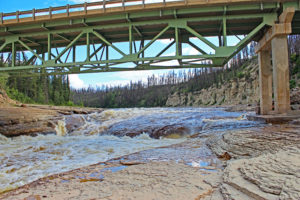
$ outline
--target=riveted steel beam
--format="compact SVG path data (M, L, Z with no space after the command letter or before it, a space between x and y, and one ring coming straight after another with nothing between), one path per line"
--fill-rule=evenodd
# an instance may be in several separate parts
M92 31L92 33L100 39L106 44L114 49L119 53L124 56L125 56L127 55L118 48L111 43L102 36L102 35L95 31Z
M46 61L41 57L33 50L29 47L27 46L29 45L27 45L23 42L21 40L17 41L29 51L33 54L44 63Z
M137 53L138 55L145 51L148 47L152 44L162 35L171 27L168 26L166 27L158 34L148 43Z
M58 55L55 59L56 62L59 58L60 59L61 56L71 47L76 43L78 39L82 37L84 33L82 31L67 47L59 54Z

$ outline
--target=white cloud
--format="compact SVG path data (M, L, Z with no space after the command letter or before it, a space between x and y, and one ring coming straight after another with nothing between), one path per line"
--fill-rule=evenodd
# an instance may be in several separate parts
M157 41L161 42L159 43L165 44L169 44L175 40L173 39L161 39Z
M179 64L177 60L173 60L169 61L166 61L153 64L153 66L171 66L169 67L174 66L178 66Z
M69 77L70 87L76 89L86 88L89 86L85 85L85 84L83 80L81 80L77 74L73 74L69 75Z
M184 47L182 51L184 55L198 55L199 53L195 48L191 47L186 47L185 49Z

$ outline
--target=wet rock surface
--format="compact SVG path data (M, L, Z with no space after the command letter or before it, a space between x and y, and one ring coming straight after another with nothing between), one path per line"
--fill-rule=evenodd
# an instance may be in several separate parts
M152 126L134 129L131 127L125 128L121 128L117 130L113 127L108 130L105 134L112 135L120 136L124 136L135 137L142 134L142 133L146 133L152 138L158 139L162 137L177 137L179 138L189 134L191 132L188 128L181 125L166 125L168 126L158 127L154 127Z
M11 192L3 194L0 198L11 199L22 199L35 196L45 196L49 199L134 199L210 199L218 200L227 199L259 200L263 199L268 200L289 199L296 200L300 198L299 182L300 178L300 125L284 125L270 126L263 128L238 130L210 135L200 135L196 138L179 144L143 151L102 163L41 179ZM225 155L230 159L216 159ZM206 145L210 146L211 151Z
M65 126L67 130L69 133L74 131L81 127L85 124L85 121L84 116L80 115L69 115L71 116L66 116L65 119L65 124L66 124Z
M51 133L54 134L56 133L55 128L60 120L64 120L66 116L68 120L66 123L67 128L71 131L83 125L83 121L82 117L74 115L69 115L74 113L83 114L88 114L94 112L101 112L103 109L80 108L64 107L49 106L29 105L25 106L16 106L0 107L0 134L1 134L7 137L13 137L23 135L29 135L34 136L37 134L47 134Z
M218 160L205 145L204 141L194 140L166 147L161 147L157 149L151 149L101 163L44 178L22 187L16 190L0 195L0 199L20 199L46 196L46 199L103 199L107 200L118 199L141 199L145 200L160 199L180 200L185 199L209 199L212 197L217 200L222 199L218 187L222 179L222 172ZM200 165L188 165L192 161ZM202 167L200 163L200 160L204 163Z
M279 125L277 126L267 127L260 130L253 130L238 132L230 132L220 136L210 139L207 143L215 153L220 156L226 153L234 159L227 161L223 176L223 182L220 188L225 199L264 199L268 200L277 199L300 199L300 191L299 187L300 183L300 126L294 125Z
M36 108L20 107L8 107L6 108L0 108L0 134L5 135L3 136L11 137L23 135L29 135L37 133L44 133L55 132L54 128L57 121L61 119L57 112L49 110L41 110Z
M300 177L300 129L299 120L289 124L275 125L266 125L260 128L258 123L256 128L250 127L237 130L234 124L240 123L240 128L242 124L236 115L229 119L234 121L226 124L226 131L220 129L218 121L227 120L222 117L214 117L206 115L201 126L204 128L181 143L138 152L101 163L44 178L10 192L0 194L0 199L44 198L49 199L108 199L187 199L212 199L216 200L227 199L245 200L250 199L293 199L300 199L299 183ZM180 133L185 134L186 129L177 122L171 125L157 126L152 130L152 135L156 131L159 136L163 135L170 136L170 133ZM78 115L62 115L65 119L68 130L78 129L78 125L89 119ZM127 129L127 134L136 129L135 120L131 120L133 126L125 126L121 122L109 127L108 131L121 132ZM192 112L191 116L187 116L185 120L191 117L198 119L200 118ZM205 127L209 128L210 132L205 132ZM96 117L104 122L103 118ZM157 123L153 120L152 124ZM167 114L172 118L171 114Z

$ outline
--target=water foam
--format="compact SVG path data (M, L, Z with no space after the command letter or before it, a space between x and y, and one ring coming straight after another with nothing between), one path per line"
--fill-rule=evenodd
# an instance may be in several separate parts
M64 118L63 120L59 120L55 128L56 134L58 136L65 136L67 133L66 125L64 120L65 120Z
M175 144L185 141L188 138L180 137L154 139L150 137L144 129L145 127L149 129L156 127L162 127L179 124L192 130L191 134L197 133L203 129L203 125L207 124L205 128L213 130L219 127L233 127L234 123L236 127L251 125L247 120L236 120L243 113L227 113L219 109L183 108L134 108L132 109L121 109L107 110L101 113L93 113L84 117L84 126L71 133L67 133L64 120L58 122L56 129L56 135L39 135L36 137L22 136L11 139L0 135L0 189L5 190L17 187L49 175L66 171L115 158L136 152L153 148ZM110 135L106 135L108 130L112 130L115 128L122 131L129 130L141 131L139 135L133 138L125 136L121 137ZM212 119L217 116L223 119Z

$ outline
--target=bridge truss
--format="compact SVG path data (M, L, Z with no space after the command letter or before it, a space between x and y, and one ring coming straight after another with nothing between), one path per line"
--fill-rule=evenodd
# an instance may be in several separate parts
M264 35L265 27L271 27L278 18L278 14L287 6L293 6L299 8L299 2L294 1L285 3L252 1L250 3L223 5L203 6L203 2L198 5L195 0L190 4L186 1L167 2L145 5L145 1L141 1L141 5L126 6L125 1L114 1L76 5L75 12L71 12L72 6L27 11L10 14L1 14L0 33L0 52L5 53L8 59L4 67L0 67L0 72L12 72L19 73L21 69L39 73L60 74L103 72L178 68L192 68L207 67L208 62L211 66L222 66L252 40L258 40ZM150 50L151 46L161 39L170 39L168 44L156 51ZM183 45L188 45L198 52L194 55L188 55L183 52ZM234 46L228 46L228 36L236 36L240 41ZM174 61L178 61L179 66L167 66L160 64L166 61ZM84 60L79 60L78 53L84 54L75 50L80 47L85 49ZM294 21L293 29L294 33L300 33L299 21ZM174 55L164 55L168 50L175 47ZM208 37L218 37L218 45L211 41ZM124 63L133 65L133 67L124 67ZM194 38L198 40L203 46L197 45ZM108 7L109 4L116 4L116 7ZM238 35L245 35L242 39ZM131 9L139 6L137 10ZM207 49L212 49L208 53Z

